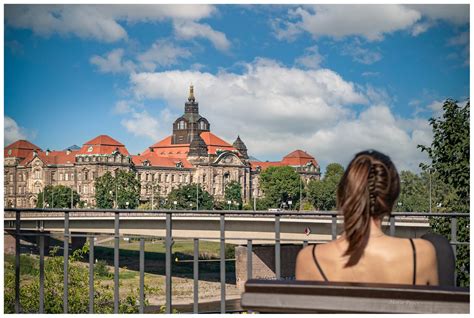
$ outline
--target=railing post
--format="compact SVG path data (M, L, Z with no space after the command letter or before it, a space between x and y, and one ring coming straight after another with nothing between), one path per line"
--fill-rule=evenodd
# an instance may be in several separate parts
M451 242L454 255L455 259L454 276L454 281L455 287L457 284L457 272L456 267L457 253L457 249L456 245L457 241L457 218L455 217L451 217Z
M40 233L39 242L39 252L40 256L39 263L39 313L44 313L44 247L44 233Z
M332 239L335 240L337 237L337 215L332 215L331 217L332 221L331 228Z
M220 305L221 309L221 313L225 313L226 311L226 301L225 297L226 293L225 286L225 280L226 276L225 267L225 215L221 213L220 218L220 269L221 291L221 301Z
M20 211L14 211L16 212L15 231L15 313L20 313L21 308L20 305L20 255L21 251L20 247Z
M89 313L92 314L94 313L94 236L93 236L89 238Z
M247 280L251 279L253 275L252 260L253 262L252 257L253 251L252 240L247 240Z
M139 309L139 313L142 314L144 313L144 303L145 299L144 290L144 276L145 262L144 251L145 243L144 238L140 238L140 249L139 260L140 280L140 287L139 285L140 293L140 297L139 302L140 304Z
M116 315L119 311L119 238L120 240L119 231L119 212L115 212L114 229L114 241L115 239L114 246L114 312Z
M195 238L194 239L194 249L193 270L193 277L194 281L193 292L194 296L193 309L193 313L198 313L198 305L199 301L198 292L199 285L198 287L199 273L199 239Z
M395 236L395 218L392 214L390 217L390 236Z
M63 311L66 315L68 312L68 272L69 250L69 239L70 235L69 230L69 212L65 210L64 215L64 248L63 252L64 266L64 283L63 306Z
M172 306L172 285L171 287L172 282L171 275L172 241L172 221L171 214L167 212L166 217L166 236L165 240L166 250L165 269L166 275L165 282L166 280L166 308L165 313L170 315Z
M280 279L281 277L281 270L280 272L281 267L280 248L280 215L275 214L275 271L276 279Z

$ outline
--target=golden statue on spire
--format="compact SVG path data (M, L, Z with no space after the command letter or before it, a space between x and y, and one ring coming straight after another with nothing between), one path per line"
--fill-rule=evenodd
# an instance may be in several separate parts
M194 88L192 84L191 83L189 91L189 95L188 100L191 101L195 101L194 92Z

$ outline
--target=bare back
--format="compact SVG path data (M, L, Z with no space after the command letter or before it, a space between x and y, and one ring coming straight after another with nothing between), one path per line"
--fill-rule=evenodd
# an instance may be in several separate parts
M298 254L296 265L296 280L324 280L321 272L314 261L315 257L328 281L377 283L413 284L414 270L414 252L409 239L397 238L384 235L377 237L370 238L362 256L356 265L344 268L349 256L343 255L349 245L343 235L336 240L318 245L314 250L312 245L305 248ZM416 285L438 285L438 279L435 249L431 243L422 239L413 239L416 255Z

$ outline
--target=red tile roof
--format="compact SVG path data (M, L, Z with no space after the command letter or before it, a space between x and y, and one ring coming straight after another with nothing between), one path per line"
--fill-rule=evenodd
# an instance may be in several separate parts
M313 165L317 166L318 164L314 157L310 155L306 152L301 150L295 150L289 154L284 157L283 158L282 162L285 164L293 166L303 166L307 164L307 163L312 161Z
M70 151L69 155L66 151L55 151L43 152L41 151L37 152L37 157L39 157L45 164L62 165L70 164L74 164L75 160L75 156L78 152L77 150L75 151ZM27 157L20 162L20 165L26 165L34 159L33 151Z
M77 154L110 154L117 149L121 153L125 155L129 155L129 153L125 146L121 143L107 135L100 135L89 141L83 144L83 145Z
M171 167L176 168L176 165L180 162L182 163L184 168L192 168L192 165L185 158L171 157L167 157L161 156L154 152L148 152L150 153L140 155L132 156L133 163L137 166L143 166L144 161L148 160L151 166L162 167Z
M250 161L251 169L254 170L259 166L263 170L271 166L296 166L298 167L303 166L310 162L314 164L312 165L318 166L318 164L314 157L310 155L306 152L301 150L296 150L283 157L281 161L270 162L266 161L265 162L259 161Z
M41 151L41 148L37 146L26 140L19 140L4 148L4 157L12 157L25 158L30 154L32 154L34 150L39 151Z
M149 147L148 149L144 150L142 154L146 154L151 153L150 148L152 148L154 153L160 156L179 158L186 158L189 151L189 144L172 144L172 135L165 138ZM233 146L228 143L210 132L202 132L200 135L208 147L208 154L216 154L217 149L228 150L236 150Z

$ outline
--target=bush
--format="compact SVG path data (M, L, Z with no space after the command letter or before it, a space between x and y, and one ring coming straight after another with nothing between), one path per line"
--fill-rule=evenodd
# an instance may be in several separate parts
M73 252L69 259L69 282L68 287L69 313L88 313L89 308L89 295L88 291L89 269L80 262L88 251L88 243L84 247ZM45 259L44 302L45 313L63 313L63 296L64 288L63 284L64 278L63 274L64 258L56 255L58 248L53 248L50 253L50 257ZM22 285L20 291L20 301L22 312L27 313L37 313L39 310L39 282L38 275L39 271L35 270L31 270L32 276L27 276L28 279L22 281ZM97 275L94 280L94 312L100 314L113 313L113 289L104 282L101 275ZM5 313L14 313L15 307L15 282L14 265L5 263L4 284L4 309ZM138 313L139 309L138 296L138 290L132 291L119 301L119 313ZM103 274L108 271L106 265L98 262L98 266L95 267L96 274L98 267ZM40 265L36 261L35 268ZM145 296L145 305L148 303Z

